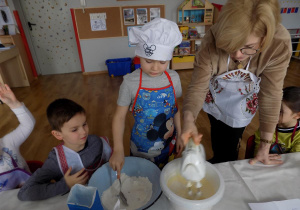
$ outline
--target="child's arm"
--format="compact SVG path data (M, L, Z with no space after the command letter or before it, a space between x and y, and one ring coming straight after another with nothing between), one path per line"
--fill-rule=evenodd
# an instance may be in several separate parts
M181 138L181 125L180 112L178 108L178 112L175 114L174 118L174 122L177 133L176 140L176 151L177 155L175 156L180 156L183 150L184 146L183 142Z
M123 138L125 127L125 122L126 116L129 106L119 106L118 104L115 114L113 118L112 126L113 138L113 153L109 161L110 165L111 166L113 170L117 171L117 175L119 179L120 177L120 172L124 164L124 151Z
M3 85L4 84L0 83L0 100L6 104L12 109L20 107L22 104L19 102L10 88L7 84Z
M19 147L27 138L29 136L33 129L35 124L35 120L34 118L28 109L22 103L18 101L11 89L10 89L8 85L4 85L0 83L0 99L6 104L10 107L17 117L19 121L20 124L15 130L8 134L3 137L3 141L6 146L11 145L15 147Z
M59 168L55 152L52 150L49 155L48 159L44 162L43 166L34 173L25 183L20 190L18 194L18 198L23 201L27 201L42 200L59 195L67 193L70 189L67 184L62 173ZM51 181L55 179L55 182Z

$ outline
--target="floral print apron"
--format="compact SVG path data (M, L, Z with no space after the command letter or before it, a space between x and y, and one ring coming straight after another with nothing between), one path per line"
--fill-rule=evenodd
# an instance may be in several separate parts
M258 93L260 89L259 85L261 80L261 78L248 71L251 59L251 56L247 65L246 70L242 69L238 69L230 71L228 71L228 68L230 60L230 55L227 62L227 72L223 74L214 77L210 80L209 87L209 92L208 92L203 106L203 110L213 116L217 119L234 128L239 128L247 126L251 121L255 114L258 107Z
M174 117L178 110L177 107L175 92L172 81L166 70L164 73L168 79L170 84L168 86L160 88L146 88L142 87L142 70L140 73L140 81L138 90L134 101L132 113L135 120L131 135L131 151L132 155L146 158L156 163L159 167L163 167L164 164L168 162L170 156L172 157L176 140L176 133L174 123Z

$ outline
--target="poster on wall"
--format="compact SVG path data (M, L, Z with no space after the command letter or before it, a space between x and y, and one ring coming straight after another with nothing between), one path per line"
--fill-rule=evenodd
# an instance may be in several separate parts
M147 19L147 8L137 8L137 25L141 25L146 23L148 22Z
M7 25L14 24L14 23L9 7L5 6L7 7L0 7L0 25Z
M90 17L91 29L93 31L102 31L107 30L106 23L106 13L90 13Z
M160 18L160 8L150 8L150 21L156 18Z
M142 26L131 26L127 27L128 41L128 46L131 47L135 47L136 45L135 44L131 44L129 41L129 32L132 28L136 27L137 28L142 28Z
M134 9L123 9L124 21L124 25L134 25L135 23Z

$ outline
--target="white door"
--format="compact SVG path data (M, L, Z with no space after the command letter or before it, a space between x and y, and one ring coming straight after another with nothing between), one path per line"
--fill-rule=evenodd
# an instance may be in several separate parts
M43 75L68 73L81 71L75 36L70 11L67 0L34 0L21 0L23 1L13 0L15 7L19 4L24 16L25 20L22 20L24 30L29 34L34 50L33 54L35 54L37 58L38 66L37 68L39 73Z

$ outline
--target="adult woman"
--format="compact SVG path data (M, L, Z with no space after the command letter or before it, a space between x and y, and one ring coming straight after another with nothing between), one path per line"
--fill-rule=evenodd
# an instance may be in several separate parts
M217 22L207 33L196 56L193 76L184 100L183 112L184 118L182 137L186 143L191 136L197 144L201 141L201 136L198 132L195 123L198 114L202 107L208 114L211 124L212 146L214 153L212 163L236 160L238 156L238 144L244 130L254 116L259 103L259 112L260 127L262 140L256 157L249 162L253 164L258 160L266 164L277 164L282 162L276 157L268 157L269 145L278 120L282 94L283 83L291 55L291 42L289 33L280 23L280 8L278 0L229 0L224 6Z

